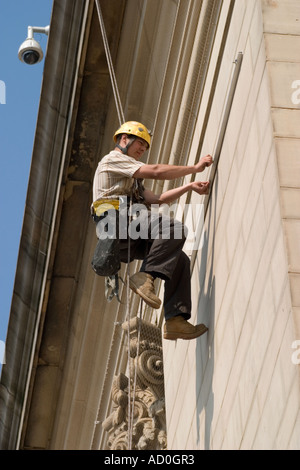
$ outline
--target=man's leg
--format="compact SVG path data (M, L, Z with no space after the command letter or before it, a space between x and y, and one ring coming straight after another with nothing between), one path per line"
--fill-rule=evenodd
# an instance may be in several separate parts
M164 302L164 315L166 320L178 315L182 315L187 321L191 315L191 292L190 269L190 258L181 250L175 270L173 272L171 279L165 281Z
M181 339L188 340L196 338L205 333L208 329L204 324L192 325L187 321L191 315L191 293L190 270L190 260L186 254L181 250L177 252L177 263L171 275L169 266L173 266L174 253L167 259L173 261L168 265L166 264L161 268L159 264L148 265L148 269L146 263L143 263L143 268L146 270L151 268L151 273L163 278L163 276L159 276L159 272L169 273L167 278L165 278L165 282L164 303L163 302L165 321L163 339L174 340ZM173 253L171 248L172 240L169 240L168 250ZM166 253L166 247L160 251Z
M165 281L164 308L165 317L166 321L164 327L164 338L173 340L180 339L192 339L200 336L207 331L207 327L202 324L194 326L187 322L191 315L190 261L188 257L182 250L185 241L184 226L178 221L171 219L166 220L160 216L156 225L149 233L148 249L139 273L134 274L130 279L130 286L132 290L138 294L145 300L147 304L154 308L159 308L161 301L155 294L154 287L154 279L157 277Z
M164 239L160 239L149 242L149 250L144 259L139 273L134 274L130 279L130 286L133 291L141 296L150 307L158 309L160 307L161 303L160 299L156 296L154 288L154 280L157 277L170 283L179 258L182 252L181 248L184 243L184 240ZM171 289L168 289L171 295ZM189 279L190 273L189 272L188 277Z
M155 293L154 284L154 278L149 274L139 272L130 277L129 282L130 288L137 294L152 308L157 309L161 307L161 301ZM128 239L120 239L120 258L122 262L127 263L129 259L131 261L139 259L142 260L147 254L149 250L148 242L147 240L137 239L135 240L129 239L130 243L130 249L128 246Z

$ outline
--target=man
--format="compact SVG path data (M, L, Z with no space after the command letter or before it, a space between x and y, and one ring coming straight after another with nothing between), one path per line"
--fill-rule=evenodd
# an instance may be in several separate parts
M120 238L121 261L125 263L134 259L144 259L139 272L130 277L130 288L136 293L149 305L154 308L159 308L162 302L156 295L154 287L154 279L159 278L165 281L163 306L165 319L164 330L164 338L172 340L181 339L192 339L200 336L207 331L207 327L202 324L194 326L187 321L191 315L190 261L188 257L182 250L185 241L184 226L176 220L168 219L167 225L163 216L155 217L147 209L147 220L142 224L141 230L147 226L147 240L130 236L130 246L128 246L128 231L125 238ZM213 163L210 155L203 157L197 164L189 166L180 166L164 164L146 164L140 161L145 152L150 146L151 137L146 127L138 122L130 121L123 124L116 132L114 136L115 148L99 162L94 178L93 191L93 206L96 222L101 221L105 215L108 208L120 209L120 200L124 197L133 198L133 202L139 203L145 207L171 203L189 191L194 191L200 194L208 194L209 182L192 182L157 195L142 186L141 181L145 179L170 180L201 172ZM169 236L165 237L166 226ZM120 225L122 220L120 216Z

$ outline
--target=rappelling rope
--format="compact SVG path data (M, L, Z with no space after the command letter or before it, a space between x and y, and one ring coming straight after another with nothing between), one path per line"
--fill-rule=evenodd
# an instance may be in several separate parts
M130 350L130 290L129 286L130 270L130 237L128 237L127 272L127 279L126 294L127 298L126 305L127 330L128 348L128 407L128 450L131 450L132 446L132 439L134 415L135 397L137 377L137 363L135 369L133 378L131 381ZM109 47L105 28L99 0L95 0L98 14L101 32L110 75L115 102L120 126L125 122L125 118L120 97L115 74ZM137 349L135 357L135 361L138 361L140 338L140 333L142 313L143 302L141 299L140 308L140 314L138 320L138 328ZM129 217L129 221L131 216L132 198L132 190L130 196ZM131 383L133 388L132 393L132 399L131 396Z
M130 355L130 318L131 320L130 311L130 290L129 286L130 270L130 238L128 238L128 248L127 257L128 255L127 264L127 300L126 305L127 313L126 311L127 325L128 351L128 376L129 374L128 381L128 450L131 450L132 444L133 417L133 413L131 416L131 378ZM130 211L132 204L132 193L131 191L130 200L130 205L128 210ZM129 213L129 220L131 216L131 213Z
M100 5L99 0L95 0L96 5L99 19L100 27L102 35L104 46L106 56L110 75L116 106L120 127L125 121L125 119L121 101L118 88L115 74L112 60L111 56L108 42L105 28L101 9Z
M137 363L135 365L133 375L131 370L130 351L130 322L131 318L130 311L130 290L129 286L130 270L130 238L128 245L127 272L127 303L126 301L127 308L127 312L126 316L127 320L128 357L128 373L129 377L128 394L128 450L132 450L132 442L133 428L134 418L135 396L136 392L137 372ZM138 320L138 328L137 343L137 349L135 353L135 361L138 361L139 354L140 338L141 321L142 315L143 301L141 298L140 305L140 310ZM130 200L130 209L132 206L132 193L131 191ZM131 219L131 211L129 214L129 223ZM131 392L131 381L132 383L132 395ZM134 359L132 362L134 366Z
M132 446L133 425L134 415L135 402L136 392L137 374L137 370L138 366L137 362L139 358L140 337L141 327L142 312L143 306L143 301L141 298L140 305L140 311L137 324L138 333L137 338L137 349L135 355L135 360L136 362L134 371L133 386L133 395L131 407L131 419L130 421L131 425L131 429L129 429L129 439L130 437L129 446L130 450Z

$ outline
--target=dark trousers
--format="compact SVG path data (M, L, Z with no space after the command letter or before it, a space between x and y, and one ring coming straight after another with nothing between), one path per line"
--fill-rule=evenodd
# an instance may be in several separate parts
M127 263L128 260L139 259L143 260L140 271L148 273L154 277L164 280L164 298L163 303L165 319L180 315L187 319L191 317L191 293L190 270L190 258L182 251L185 241L184 226L179 222L171 218L157 215L154 220L149 211L145 217L144 223L140 222L143 227L141 231L141 237L137 237L138 231L138 226L134 234L134 238L130 238L129 259L128 256L128 238L120 239L120 257L122 262ZM145 228L147 224L147 231Z

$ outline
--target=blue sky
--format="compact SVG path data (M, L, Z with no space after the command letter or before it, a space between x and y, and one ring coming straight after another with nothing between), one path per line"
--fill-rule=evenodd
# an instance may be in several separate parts
M1 165L0 210L1 221L0 242L0 341L5 341L8 323L21 234L30 168L44 67L44 61L31 66L23 64L18 58L18 50L21 43L26 39L28 26L36 26L43 27L50 24L53 0L0 0L0 46L1 50L0 73L0 153ZM43 34L34 33L34 38L40 43L45 55L48 37Z

